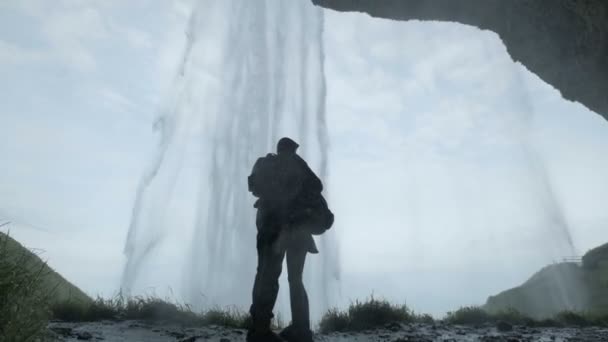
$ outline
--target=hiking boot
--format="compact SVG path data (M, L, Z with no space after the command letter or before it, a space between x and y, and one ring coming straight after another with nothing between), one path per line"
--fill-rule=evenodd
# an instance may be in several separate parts
M285 342L280 336L269 330L268 331L260 332L250 330L247 334L246 341L249 342Z
M288 342L313 342L313 335L312 331L308 329L304 330L300 330L295 328L291 325L282 330L279 334L279 336Z

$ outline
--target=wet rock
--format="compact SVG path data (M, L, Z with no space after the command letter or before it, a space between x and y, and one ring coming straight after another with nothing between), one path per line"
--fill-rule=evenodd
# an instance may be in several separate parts
M394 323L389 323L385 325L385 328L390 331L395 332L396 332L402 329L402 326L398 323L396 322L392 322Z
M72 328L66 327L51 327L50 330L61 336L65 337L69 337L73 336Z
M513 329L512 323L511 325L510 323L503 321L499 321L496 326L497 330L501 332L505 332L512 331Z
M195 342L199 336L194 336L190 337L180 340L180 342Z
M186 334L185 334L181 332L171 331L167 331L167 335L174 337L178 339L180 339L186 337Z
M77 340L91 340L93 337L91 333L87 332L78 332L76 335Z
M220 342L231 342L230 339L226 338L222 338L221 337Z

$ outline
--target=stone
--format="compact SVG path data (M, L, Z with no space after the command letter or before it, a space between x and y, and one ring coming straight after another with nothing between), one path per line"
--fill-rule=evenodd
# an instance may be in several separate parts
M90 340L94 337L88 332L79 332L76 334L77 340Z
M168 330L167 335L177 338L178 339L183 338L187 335L185 333L173 331L169 331Z
M391 323L389 323L385 325L385 328L390 331L392 332L396 332L402 329L402 327L399 323L395 322Z
M73 335L72 329L67 327L51 327L50 330L61 336L65 337L69 337Z
M496 325L497 330L501 332L505 332L512 331L513 329L513 325L505 321L498 321Z
M198 337L199 336L193 336L191 337L190 337L180 340L180 342L195 342Z

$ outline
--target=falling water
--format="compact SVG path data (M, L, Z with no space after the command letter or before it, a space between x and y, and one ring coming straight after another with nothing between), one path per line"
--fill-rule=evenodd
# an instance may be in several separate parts
M325 118L325 86L322 38L323 17L321 11L306 0L292 1L270 0L261 1L207 0L198 2L192 12L188 28L186 44L169 101L156 125L161 131L161 142L152 165L142 179L138 189L125 249L127 260L122 279L122 290L129 294L138 279L142 266L167 234L172 199L177 196L175 189L186 173L184 165L194 166L198 173L188 182L199 185L193 200L194 212L188 245L182 250L186 255L184 267L183 301L200 308L216 305L248 305L256 263L253 197L247 192L246 179L256 158L274 150L274 145L281 136L290 136L301 144L300 152L322 179L327 178L328 136ZM305 277L310 290L312 311L317 315L328 306L331 292L336 290L339 275L336 240L332 231L317 240L322 254L308 258Z

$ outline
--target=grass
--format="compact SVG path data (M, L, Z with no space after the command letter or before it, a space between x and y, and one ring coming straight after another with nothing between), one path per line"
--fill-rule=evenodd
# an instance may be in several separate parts
M432 324L441 323L451 325L467 325L478 326L490 324L494 325L500 322L506 322L512 325L535 327L574 327L597 326L608 327L608 314L563 311L550 318L540 319L534 319L513 309L509 309L490 313L481 307L475 306L463 307L455 311L447 313L445 317L440 320L435 320L432 316L425 314L416 314L404 305L394 305L385 300L378 300L372 296L365 301L354 301L347 310L332 309L325 313L319 324L320 333L343 332L353 332L386 327L396 323L421 323Z
M110 300L99 298L90 303L68 301L51 305L51 319L70 322L76 322L110 320L137 320L161 323L174 323L193 326L201 326L216 325L225 327L247 329L250 325L249 315L235 308L212 308L202 312L195 312L188 306L153 297L139 297L124 299L122 295ZM282 324L278 318L273 321L273 328L281 328Z
M0 336L4 342L19 341L23 342L34 341L42 336L46 326L49 313L50 292L39 281L46 276L48 271L45 264L35 262L36 256L26 250L14 251L14 241L8 235L0 234Z
M384 300L371 296L363 301L356 300L345 310L331 309L326 312L319 323L319 333L342 332L354 332L389 327L393 324L422 323L428 324L471 325L477 326L505 322L515 325L534 327L563 327L608 326L608 314L564 311L550 318L534 319L513 309L496 312L489 312L479 306L468 306L449 313L440 320L435 320L431 315L415 313L405 305L396 305ZM189 306L171 303L154 297L141 297L124 300L121 296L111 300L98 299L90 303L65 302L51 306L51 318L66 321L134 320L175 323L192 326L204 326L213 325L244 329L250 326L249 315L235 308L229 309L214 308L201 313L193 312ZM274 323L274 329L281 329L283 325L278 318Z
M585 312L563 311L549 318L535 319L525 315L513 309L505 310L493 313L489 313L482 308L474 307L464 307L459 309L454 312L449 312L443 320L446 324L471 325L493 324L501 321L516 325L520 325L536 327L572 327L601 326L608 327L608 314L597 312Z
M41 259L37 253L26 248L13 239L7 234L0 232L0 341L5 342L19 341L17 342L39 341L45 338L48 321L52 316L52 306L67 301L87 304L92 301L87 295L52 269Z
M442 319L438 321L428 314L417 314L405 305L397 305L372 296L364 301L355 301L345 310L331 309L326 312L319 323L320 333L343 332L354 332L389 327L393 324L421 323L432 324L440 323L452 325L472 325L477 326L501 322L532 327L561 327L608 326L608 315L563 311L551 318L538 320L529 317L513 309L490 313L479 307L474 306L464 307L449 313ZM98 299L90 303L65 302L51 306L51 317L56 320L67 321L136 320L160 323L173 323L191 326L204 326L213 325L246 330L250 325L249 315L235 308L222 309L215 308L199 313L192 311L190 307L151 297L141 297L124 300L121 296L111 300ZM277 319L273 328L278 329L284 325Z
M77 287L72 284L51 268L40 257L39 252L28 249L12 238L8 235L0 232L0 248L2 248L3 258L3 262L6 264L18 265L20 273L36 274L36 283L40 290L48 294L48 298L50 302L60 302L70 300L89 302L93 300ZM2 274L3 278L8 279L12 276L4 270Z
M491 321L492 319L489 313L482 309L478 307L469 306L471 307L463 307L453 312L448 312L443 321L449 324L468 325L480 325Z
M399 323L421 322L430 323L434 322L433 316L424 314L420 315L415 313L404 304L400 305L391 304L387 300L375 298L372 294L366 301L358 301L352 302L346 312L334 308L325 313L319 323L319 331L323 333L367 330L386 326L390 324Z

